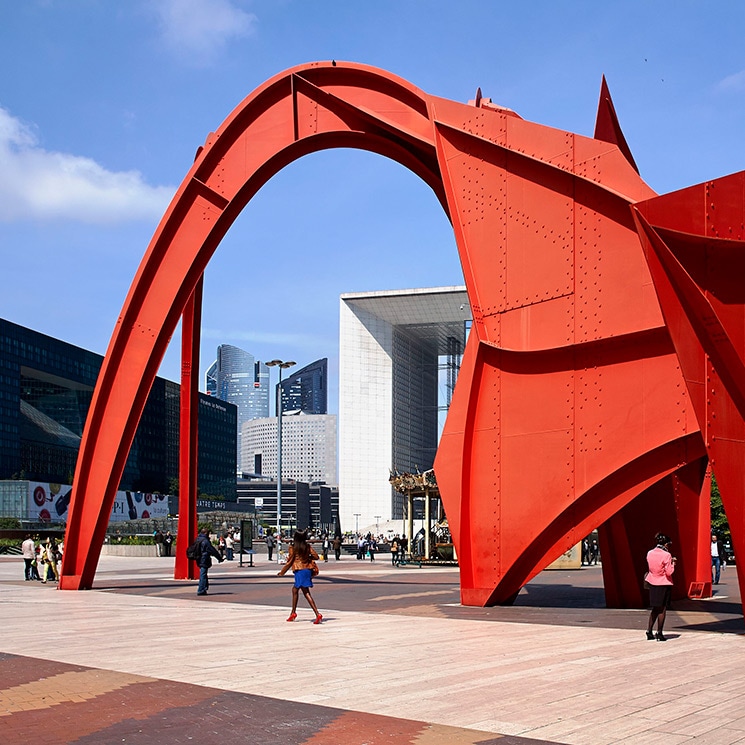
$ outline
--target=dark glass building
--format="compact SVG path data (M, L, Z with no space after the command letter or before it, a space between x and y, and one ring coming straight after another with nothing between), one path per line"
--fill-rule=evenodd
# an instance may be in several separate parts
M323 358L306 366L282 381L281 402L283 412L294 411L301 411L307 414L327 414L327 358Z
M0 479L21 478L36 481L71 483L85 420L103 357L53 338L0 319ZM178 473L180 385L162 378L155 378L125 468L120 488L135 491L168 493ZM200 393L199 411L198 489L202 493L235 499L237 407Z
M312 528L331 533L338 522L339 508L339 491L337 486L329 485L319 482L311 483L282 479L282 529L301 529ZM277 480L239 478L237 482L237 501L243 508L254 514L258 521L274 527L277 522Z
M221 400L234 404L237 408L237 424L236 461L240 459L241 427L245 421L269 416L269 372L265 364L256 360L254 356L244 350L227 344L218 346L216 363L210 367L204 379L211 388L210 375L214 380L214 395Z

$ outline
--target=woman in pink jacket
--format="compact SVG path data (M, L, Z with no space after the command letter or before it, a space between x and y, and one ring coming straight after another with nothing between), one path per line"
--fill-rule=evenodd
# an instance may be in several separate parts
M655 538L657 545L647 553L648 570L645 579L649 587L649 591L651 611L646 636L648 640L666 641L663 631L667 608L669 607L673 582L672 578L675 567L676 558L670 555L671 540L666 534L658 533ZM652 630L657 620L657 631L655 635Z

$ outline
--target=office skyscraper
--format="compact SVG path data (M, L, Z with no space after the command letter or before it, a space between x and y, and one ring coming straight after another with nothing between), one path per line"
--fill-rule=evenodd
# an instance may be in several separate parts
M300 411L306 414L327 414L327 358L323 358L308 365L291 375L282 381L281 402L282 412Z
M460 286L343 294L340 305L339 411L339 456L340 518L344 530L357 524L370 526L380 515L385 519L400 519L404 516L405 497L391 488L389 481L390 471L409 472L424 471L432 467L438 444L438 423L440 412L449 405L467 335L467 327L472 317L466 289ZM448 382L444 400L440 396L439 375L445 361Z
M237 427L237 459L240 464L241 444L241 425L251 419L269 416L269 370L261 361L256 361L253 355L239 348L229 345L221 345L217 348L216 371L216 394L218 398L234 404L238 408Z
M205 392L211 396L217 396L217 362L215 360L205 373Z

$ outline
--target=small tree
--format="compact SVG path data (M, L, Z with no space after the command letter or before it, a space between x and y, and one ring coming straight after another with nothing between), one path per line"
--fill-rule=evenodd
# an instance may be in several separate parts
M728 522L723 506L718 485L715 477L712 473L711 486L710 513L711 529L718 535L721 540L730 540L730 530Z

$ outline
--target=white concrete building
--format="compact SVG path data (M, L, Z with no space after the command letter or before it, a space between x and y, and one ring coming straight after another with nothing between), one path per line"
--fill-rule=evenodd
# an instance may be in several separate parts
M432 468L438 440L438 416L449 404L450 396L438 396L439 383L444 371L451 392L460 362L471 312L465 287L434 288L343 294L340 299L339 418L339 475L340 517L343 530L352 530L403 516L403 498L390 487L388 479L392 470L412 472Z
M337 417L333 415L314 415L299 413L295 415L284 413L282 420L282 478L308 482L321 481L333 485L337 484ZM241 451L241 467L243 472L254 473L276 478L277 472L277 417L251 419L242 424Z

